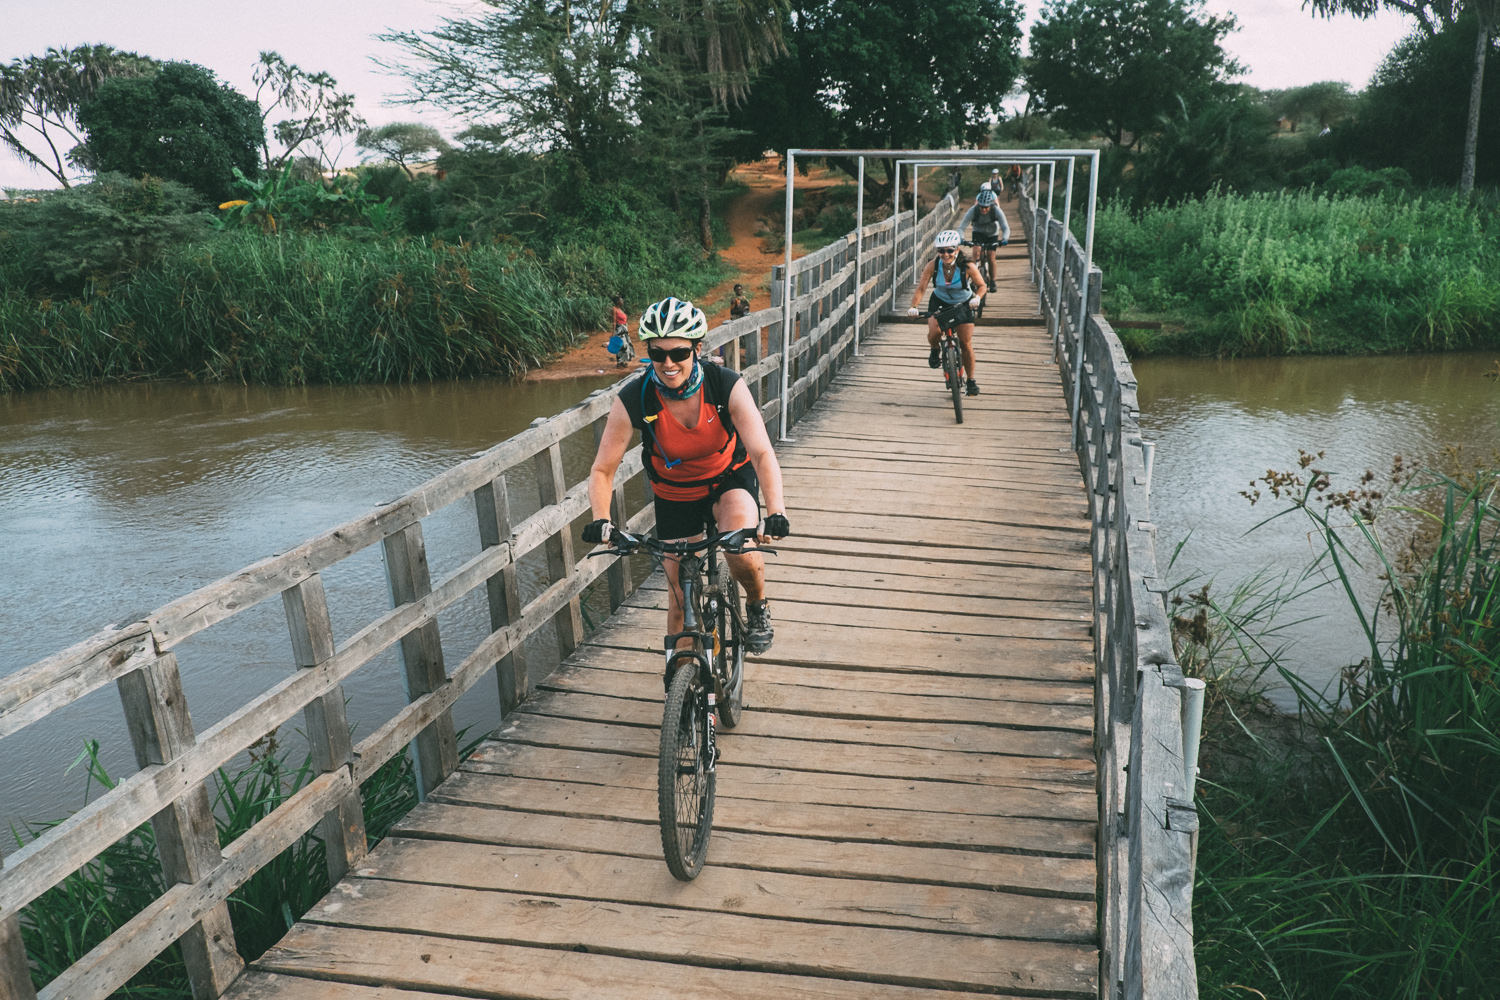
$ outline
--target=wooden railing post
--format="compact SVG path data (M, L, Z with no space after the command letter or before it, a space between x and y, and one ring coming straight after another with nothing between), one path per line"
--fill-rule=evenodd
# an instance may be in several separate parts
M742 370L747 370L759 363L761 356L761 342L762 332L760 327L757 327L741 338L743 345L744 357ZM762 379L755 379L747 382L747 386L758 407L763 402Z
M336 648L321 575L316 573L282 593L297 668L312 669L332 658ZM304 707L304 718L313 764L318 773L327 773L343 768L352 768L354 757L342 686L338 685ZM323 816L318 828L326 849L326 862L331 884L337 883L367 852L367 838L359 792L356 786Z
M560 443L555 442L534 458L541 504L544 508L562 502L567 490ZM570 524L564 523L559 531L549 537L544 545L548 566L548 583L554 583L570 578L575 573L575 557ZM566 658L581 642L584 635L580 599L575 596L554 616L560 656Z
M513 528L506 475L502 474L491 481L477 488L474 493L481 547L487 549L509 541ZM520 617L522 608L517 567L513 556L510 564L486 581L491 631L496 632L510 625ZM519 649L513 649L495 663L502 720L529 696L529 680L523 654Z
M0 920L0 996L8 1000L36 1000L36 994L30 971L28 959L21 933L18 916L12 915ZM0 857L0 869L3 869L3 857Z
M785 361L767 376L767 399L762 401L762 405L772 400L782 403L775 418L776 428L770 432L774 440L787 437L786 408L784 404L785 383L784 372L787 367ZM788 322L784 320L771 325L768 332L768 351L772 354L783 354L789 346L785 334ZM772 284L771 301L780 304L784 302L787 278L785 265L775 265L772 269Z
M431 594L431 583L420 520L382 540L393 606L399 607ZM407 698L412 701L441 687L447 680L438 623L434 618L406 635L400 641ZM417 735L412 744L419 796L422 800L455 770L457 765L456 740L451 711L445 711Z
M116 681L139 768L166 765L195 745L196 738L174 654L168 652ZM165 883L194 884L222 862L217 828L207 787L201 784L151 818ZM213 1000L223 994L245 966L237 951L227 905L221 902L209 909L180 939L194 1000Z
M629 564L625 558L616 558L613 563L606 571L610 608L612 613L622 605L633 589ZM625 482L622 478L615 483L612 492L610 518L613 523L624 525L628 520L625 491ZM596 447L603 436L608 416L595 420L593 431ZM739 347L737 338L729 341L727 345L729 352L738 360Z

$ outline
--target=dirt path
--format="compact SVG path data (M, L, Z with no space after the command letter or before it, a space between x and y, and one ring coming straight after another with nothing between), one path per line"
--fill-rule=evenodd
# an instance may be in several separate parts
M728 320L733 284L741 283L754 311L770 307L770 268L784 259L780 251L766 251L765 240L755 235L779 211L784 197L785 173L778 160L768 159L738 166L730 175L751 189L730 204L725 219L733 244L719 248L720 257L739 273L715 286L697 300L714 327ZM555 380L604 375L617 370L605 347L611 331L603 330L592 332L584 342L543 367L527 372L526 381ZM797 178L798 189L821 188L849 182L841 172L815 168L808 176ZM805 252L794 245L794 259ZM637 317L631 316L632 331Z

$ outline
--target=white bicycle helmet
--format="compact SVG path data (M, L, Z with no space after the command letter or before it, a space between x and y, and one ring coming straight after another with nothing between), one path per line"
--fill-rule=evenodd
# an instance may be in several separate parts
M934 240L934 249L958 248L962 241L962 236L960 232L955 230L946 230L938 233Z
M997 198L993 190L987 189L980 190L976 198L976 204L980 206L991 206L996 203Z
M690 302L672 296L648 307L639 319L638 336L641 341L657 338L678 338L696 340L703 338L709 329L705 313Z

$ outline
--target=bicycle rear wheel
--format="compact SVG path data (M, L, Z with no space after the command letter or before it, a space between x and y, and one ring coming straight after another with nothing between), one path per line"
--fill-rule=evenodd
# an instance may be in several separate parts
M690 659L678 667L669 687L666 699L660 737L658 783L659 821L664 857L673 876L682 881L690 881L702 870L711 831L716 776L709 766L704 735L705 698L698 681L698 665Z
M963 415L962 411L964 387L962 376L962 371L957 346L950 343L944 347L943 356L943 367L948 383L952 398L956 421L960 425L963 421Z
M725 564L718 566L720 598L717 626L720 646L715 655L715 668L718 675L727 678L717 700L720 724L727 730L737 726L743 710L743 673L745 646L743 631L744 607L738 584L733 578Z

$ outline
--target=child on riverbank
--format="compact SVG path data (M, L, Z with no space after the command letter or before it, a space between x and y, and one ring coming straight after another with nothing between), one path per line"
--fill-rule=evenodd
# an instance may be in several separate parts
M613 335L608 343L607 348L614 357L617 367L623 367L629 364L635 357L628 329L628 317L624 310L623 298L617 295L613 299L612 315Z

